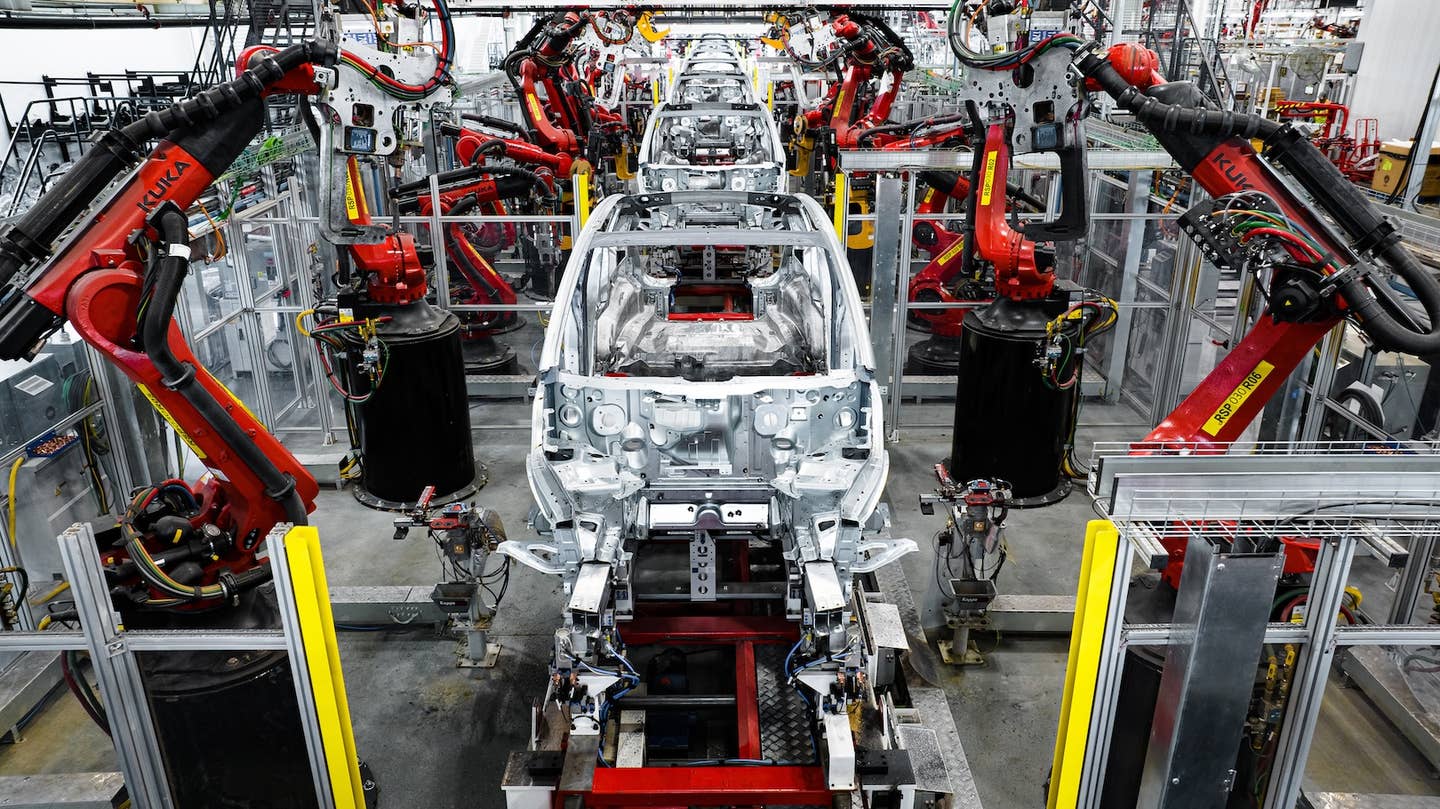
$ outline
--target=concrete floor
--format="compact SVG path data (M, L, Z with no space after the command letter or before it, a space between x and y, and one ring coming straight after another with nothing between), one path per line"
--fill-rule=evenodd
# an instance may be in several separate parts
M549 641L563 601L556 580L518 566L492 635L503 648L497 669L457 669L455 640L424 630L342 633L342 652L359 750L376 771L384 806L434 809L488 809L505 805L497 784L507 752L525 746L530 704L543 689ZM1068 647L1065 639L980 637L982 649L994 649L984 666L939 672L985 809L1029 809L1043 805L1042 785L1049 767ZM1318 734L1311 770L1317 788L1432 794L1435 785L1428 768L1382 719L1377 719L1358 692L1336 687L1326 705L1327 729ZM312 521L319 527L331 584L433 584L442 571L434 549L418 531L405 541L392 541L391 515L359 507L347 491L324 490ZM1003 593L1072 595L1077 580L1084 524L1095 515L1082 490L1064 502L1044 509L1013 512L1007 526L1011 555L999 583ZM888 494L894 535L914 538L922 549L902 561L917 602L929 614L933 603L931 539L945 518L920 514L915 495L934 488L932 467L949 449L949 428L914 426L889 445L892 466ZM0 746L0 774L113 769L112 753L72 700L62 692L27 730L25 744ZM527 537L526 516L532 503L522 470L529 432L512 428L476 430L475 455L487 465L490 483L473 499L500 512L511 538ZM1079 444L1136 438L1145 431L1128 410L1086 405ZM475 425L522 424L528 411L517 402L476 405ZM907 425L944 424L950 409L942 404L906 408ZM1353 750L1365 750L1364 773L1344 764Z

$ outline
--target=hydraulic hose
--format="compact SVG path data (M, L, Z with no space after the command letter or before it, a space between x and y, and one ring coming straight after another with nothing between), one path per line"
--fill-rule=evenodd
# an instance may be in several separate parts
M1440 353L1440 282L1400 243L1400 236L1326 156L1289 124L1250 114L1169 104L1144 94L1121 75L1102 54L1090 49L1078 58L1075 66L1150 129L1265 139L1267 155L1288 171L1350 238L1356 254L1369 254L1382 261L1404 279L1426 311L1429 321L1428 330L1421 331L1401 323L1395 307L1382 302L1362 273L1351 273L1337 285L1360 324L1379 348L1421 355Z
M545 180L538 173L519 167L475 165L437 174L439 186L443 194L447 187L474 182L488 176L497 179L497 197L504 199L522 195L526 186L533 184L542 198L553 199L555 194ZM395 200L402 213L419 210L419 199L429 194L429 178L396 186L391 191L391 197ZM500 183L500 178L517 178L525 183ZM445 215L456 215L453 209Z
M141 324L141 339L145 353L160 373L162 383L185 399L217 435L256 476L264 487L264 494L282 506L287 520L296 525L307 525L307 512L293 478L279 470L274 464L254 443L210 392L201 384L194 367L182 362L171 352L168 337L176 302L189 267L189 239L187 218L176 206L166 205L158 215L156 224L167 250L156 262L152 296Z
M490 172L498 177L510 176L528 181L536 187L538 196L552 201L557 195L543 177L535 172L519 166L515 167L493 167ZM516 189L511 193L507 193L508 189L502 188L501 193L502 199L520 195L520 191Z
M256 98L289 71L305 63L333 63L335 48L312 40L251 61L249 68L235 79L216 86L161 111L154 111L123 128L109 130L13 225L0 233L0 287L7 285L22 268L49 258L53 243L95 200L110 182L142 158L142 149L149 140L163 136L179 127L196 125L216 118Z
M915 130L960 122L968 118L962 113L919 118L901 122L879 125L866 130L857 136L857 143L862 146L868 145L869 141L882 134L903 133L909 134ZM962 131L957 133L958 138L968 134Z
M462 113L460 117L464 120L470 121L490 128L510 133L516 137L530 143L534 143L531 134L523 126L515 122L491 116L469 113Z

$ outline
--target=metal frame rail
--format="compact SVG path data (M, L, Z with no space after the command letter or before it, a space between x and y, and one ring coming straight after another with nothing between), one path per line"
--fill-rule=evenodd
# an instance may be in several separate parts
M1404 580L1417 581L1415 570L1428 571L1431 549L1440 527L1440 450L1423 444L1390 447L1362 444L1284 444L1235 447L1232 454L1131 455L1128 445L1099 446L1089 489L1115 530L1098 552L1087 550L1056 758L1056 788L1069 789L1077 807L1098 807L1105 778L1126 650L1131 646L1168 646L1172 662L1177 645L1197 650L1204 623L1134 624L1124 620L1134 554L1147 567L1163 566L1167 557L1157 537L1179 534L1202 540L1275 538L1297 534L1320 541L1309 593L1310 606L1303 624L1269 624L1263 628L1263 643L1297 644L1301 647L1265 799L1265 809L1296 806L1329 672L1341 647L1440 645L1440 626L1397 623L1336 626L1353 557L1362 548L1393 566L1405 566ZM1174 771L1147 764L1145 781L1169 781ZM1092 534L1106 535L1109 525L1092 523ZM1190 794L1209 787L1190 783ZM1229 696L1249 700L1249 690ZM1191 658L1191 669L1207 661ZM1087 590L1086 581L1103 583ZM1154 805L1180 806L1167 800Z
M144 683L136 659L139 652L274 650L289 652L319 804L323 809L358 809L364 805L358 794L331 787L337 783L344 785L345 750L353 752L353 738L338 754L333 734L349 735L348 708L336 713L336 697L343 706L343 682L334 684L338 662L314 658L325 648L325 638L301 629L307 613L320 613L322 623L329 617L328 603L316 603L324 585L323 569L318 571L313 528L291 532L290 525L278 525L266 539L283 619L281 628L241 630L128 630L113 607L101 566L94 530L89 524L76 524L57 537L82 630L0 633L0 651L58 652L86 651L90 656L109 719L121 777L136 809L177 809L169 784ZM333 693L317 695L313 683L334 683ZM353 762L353 784L359 786L358 762ZM80 774L75 777L92 781L96 774ZM299 549L304 561L290 558Z
M907 336L911 308L966 308L972 304L939 303L929 304L909 302L907 289L915 268L910 234L914 227L916 199L915 183L906 181L909 175L922 170L969 171L974 153L968 150L898 151L848 150L840 152L841 177L876 173L873 214L850 214L847 207L837 206L837 226L843 234L853 220L872 221L875 225L875 244L871 285L870 330L879 379L890 397L887 424L891 441L901 438L903 400L908 397L949 397L954 395L954 377L907 374L904 369L908 349ZM1159 150L1092 149L1087 155L1089 183L1098 171L1123 170L1138 172L1175 168L1171 155ZM1023 170L1059 171L1058 157L1051 153L1016 154L1013 167ZM1123 278L1133 279L1137 272L1141 250L1131 250ZM1137 210L1127 214L1095 216L1101 218L1153 219L1153 215ZM1171 318L1172 342L1178 333L1188 333L1188 324ZM1133 299L1121 301L1122 317L1128 325L1130 310L1138 307ZM959 219L961 214L931 214L928 219ZM1183 272L1176 271L1177 280L1192 275L1188 258ZM1121 367L1124 361L1124 342L1118 341ZM1146 203L1150 196L1147 189L1137 198ZM1134 237L1143 236L1144 228L1132 228ZM1165 305L1141 303L1139 307ZM1118 331L1128 336L1127 328Z

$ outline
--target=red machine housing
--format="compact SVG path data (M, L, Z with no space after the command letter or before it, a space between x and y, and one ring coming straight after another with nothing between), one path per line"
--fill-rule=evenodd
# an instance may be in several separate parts
M381 242L373 244L353 244L348 247L355 269L366 278L367 297L374 303L401 305L423 299L428 291L425 269L421 262L412 234L402 231L387 234ZM353 225L372 225L372 219L364 194L356 158L350 157L347 163L347 218Z
M590 81L581 75L574 62L571 47L596 12L572 10L559 12L537 24L506 61L505 69L515 87L526 122L537 138L535 145L552 154L564 154L573 158L582 155L592 130L608 127L625 127L623 117L596 104Z
M975 295L964 283L963 270L964 235L946 222L928 217L943 211L949 199L967 200L971 189L968 179L962 175L931 172L922 175L929 185L923 198L917 206L912 238L931 259L926 266L912 277L907 288L911 302L930 303L977 304L986 302L991 298ZM912 316L929 327L937 337L953 337L960 336L965 309L960 308L940 309L911 309ZM940 188L948 183L949 188Z
M908 53L899 47L887 47L878 39L879 34L871 20L841 13L831 21L830 26L835 36L847 44L847 62L841 82L831 84L825 97L817 107L802 113L807 129L827 127L833 131L836 147L844 149L855 148L864 133L884 123L900 90L904 72L914 64ZM867 110L862 114L857 114L857 106L868 91L871 80L882 81L888 75L889 87L876 87Z
M974 205L976 252L994 266L996 295L1014 300L1038 300L1049 295L1054 286L1054 275L1051 267L1040 265L1037 261L1035 242L1026 239L1024 233L1011 228L1006 220L1006 188L1010 155L1008 138L1004 124L996 123L988 126L981 162L982 168Z
M280 51L252 48L241 61L249 70L238 79L107 136L6 234L4 281L11 277L18 230L32 234L60 233L94 200L74 190L81 183L103 184L124 169L124 158L115 146L129 138L138 141L173 126L132 175L55 254L33 268L22 292L7 296L0 333L6 353L69 320L79 335L132 381L211 472L192 488L201 510L189 518L196 527L213 523L237 539L223 554L201 561L208 584L222 571L232 575L257 567L257 549L275 523L303 521L319 489L313 477L231 392L198 362L172 320L165 331L168 352L186 374L181 379L167 378L149 354L161 349L140 345L142 311L154 289L147 264L186 256L189 247L171 240L166 258L150 256L157 215L180 216L232 162L264 122L260 96L267 92L314 92L314 70L309 61L325 49L312 43ZM195 403L200 399L212 400L215 408L206 412ZM107 565L124 552L109 551ZM284 491L275 488L278 480L288 480ZM33 246L24 249L39 258Z

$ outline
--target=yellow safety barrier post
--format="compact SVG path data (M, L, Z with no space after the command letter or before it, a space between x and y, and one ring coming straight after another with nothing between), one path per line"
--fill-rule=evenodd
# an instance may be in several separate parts
M1088 523L1082 559L1061 709L1052 764L1047 809L1067 809L1077 806L1091 719L1093 712L1119 542L1118 530L1108 520L1093 520Z
M833 196L834 200L833 225L838 239L843 243L847 240L846 225L848 214L848 190L846 174L836 174L834 181L834 189Z
M588 220L591 211L590 196L590 182L591 176L588 163L578 163L575 173L575 181L576 207L579 225L582 229Z
M325 760L336 809L364 809L364 790L346 692L329 594L317 529L311 526L297 526L289 531L284 538L285 554L296 604L296 614L303 644Z

